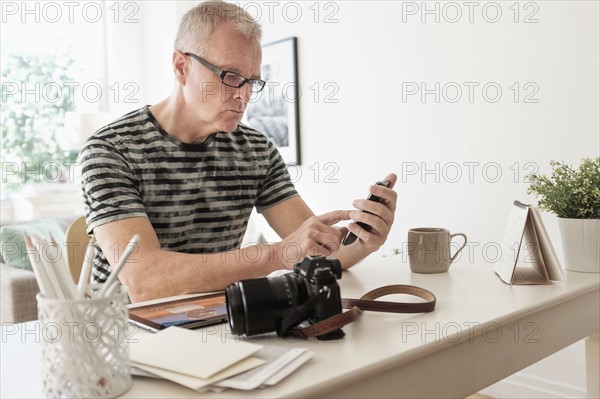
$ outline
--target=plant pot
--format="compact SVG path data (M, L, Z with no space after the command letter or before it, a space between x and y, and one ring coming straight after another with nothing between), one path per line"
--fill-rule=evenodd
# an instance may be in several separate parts
M559 226L561 234L565 260L564 269L579 272L600 273L600 219L578 219L558 218Z

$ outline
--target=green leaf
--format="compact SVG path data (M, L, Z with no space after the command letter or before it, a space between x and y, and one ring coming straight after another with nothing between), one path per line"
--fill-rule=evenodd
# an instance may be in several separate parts
M589 219L600 219L600 157L596 158L584 158L578 169L574 169L569 165L555 161L551 161L552 175L548 177L544 175L533 174L528 176L530 183L527 193L537 195L540 209L554 213L559 217L564 218Z

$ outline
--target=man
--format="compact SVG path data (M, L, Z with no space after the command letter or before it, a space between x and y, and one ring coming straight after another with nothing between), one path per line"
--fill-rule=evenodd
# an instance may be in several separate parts
M251 94L262 89L261 66L260 26L240 8L230 3L212 2L200 4L183 16L177 36L172 61L176 82L172 95L155 105L131 112L92 135L80 155L88 232L94 234L97 244L97 253L94 265L94 280L104 281L133 234L140 235L138 247L118 278L128 287L130 297L133 302L187 293L220 290L230 283L243 279L264 276L277 269L288 268L308 255L336 255L345 269L383 245L393 222L397 195L389 188L372 186L370 191L384 199L383 204L362 199L354 202L355 211L335 211L316 217L295 190L280 154L262 134L239 123ZM255 206L283 240L277 243L239 249L251 211ZM370 233L353 223L341 228L332 225L350 218L373 226ZM339 244L349 228L359 239L347 247ZM391 173L387 178L392 188L397 178Z

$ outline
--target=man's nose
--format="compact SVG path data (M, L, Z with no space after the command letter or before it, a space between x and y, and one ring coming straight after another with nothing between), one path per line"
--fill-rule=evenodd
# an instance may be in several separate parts
M234 89L235 90L234 95L234 99L238 100L239 99L245 103L248 103L250 99L252 92L251 94L250 85L245 83L242 87Z

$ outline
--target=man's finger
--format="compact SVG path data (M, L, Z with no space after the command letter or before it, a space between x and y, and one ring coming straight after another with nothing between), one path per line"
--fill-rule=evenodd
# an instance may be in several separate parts
M342 239L343 238L347 235L349 231L347 227L333 227L340 231L341 235Z
M320 215L316 217L319 221L323 223L328 225L332 225L344 220L349 220L350 218L349 216L350 210L338 210Z
M386 180L389 182L388 188L392 189L395 185L397 181L397 175L393 173L391 173L387 175L385 179Z
M311 251L310 255L315 256L328 256L332 254L333 250L321 244L316 243L312 246L311 247Z
M343 237L341 234L341 230L335 228L332 230L336 233L332 234L324 233L326 234L320 234L317 243L322 246L332 251L337 251L339 247Z

